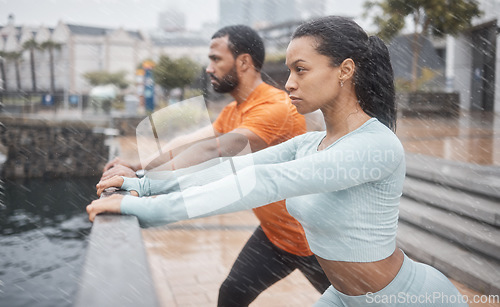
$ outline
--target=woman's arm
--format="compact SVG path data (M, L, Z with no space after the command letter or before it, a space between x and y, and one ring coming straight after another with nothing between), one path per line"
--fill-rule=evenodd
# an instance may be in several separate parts
M122 177L124 180L122 185L118 187L128 191L137 191L140 197L163 194L183 190L190 187L204 185L221 179L245 168L255 164L263 164L280 163L294 159L297 143L300 142L300 136L275 146L270 147L252 154L248 154L243 156L218 158L190 167L173 171L149 172L142 179ZM107 188L116 186L116 180L99 182L98 192Z
M302 195L322 193L342 190L365 183L380 180L390 175L399 167L403 160L404 154L401 145L389 146L379 139L363 139L360 144L353 142L340 142L333 148L321 151L303 158L282 163L250 166L240 171L235 175L231 175L217 181L201 186L195 186L180 192L176 192L154 198L135 198L127 195L121 200L121 213L136 215L143 224L150 225L164 224L186 219L220 214L244 210L261 206L283 199ZM384 157L377 154L380 152L390 153Z

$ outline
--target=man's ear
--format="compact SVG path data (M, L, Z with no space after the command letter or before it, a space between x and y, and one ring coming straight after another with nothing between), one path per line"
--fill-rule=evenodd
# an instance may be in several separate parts
M246 53L245 54L241 54L237 57L236 62L238 67L241 71L245 71L249 69L253 69L254 67L252 59L250 55Z

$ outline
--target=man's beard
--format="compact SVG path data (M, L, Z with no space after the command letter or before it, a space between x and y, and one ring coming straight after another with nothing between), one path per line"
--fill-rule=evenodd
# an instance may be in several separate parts
M236 88L239 84L239 80L236 71L235 67L233 67L230 72L229 72L220 79L216 77L212 74L209 74L211 78L215 80L216 82L217 83L212 83L213 88L215 92L222 93L226 93L230 92Z

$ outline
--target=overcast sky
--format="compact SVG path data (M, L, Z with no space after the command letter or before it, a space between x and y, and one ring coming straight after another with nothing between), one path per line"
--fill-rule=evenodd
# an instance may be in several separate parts
M115 28L121 27L132 30L140 29L145 30L157 28L158 13L169 8L174 8L185 13L187 26L189 29L196 30L200 28L204 22L217 21L219 16L219 0L190 0L186 1L178 0L0 0L0 21L0 25L5 25L9 14L14 14L16 25L26 25L55 27L59 20L69 23ZM366 0L329 0L326 13L353 16L364 28L371 23L359 19L363 12L362 4Z

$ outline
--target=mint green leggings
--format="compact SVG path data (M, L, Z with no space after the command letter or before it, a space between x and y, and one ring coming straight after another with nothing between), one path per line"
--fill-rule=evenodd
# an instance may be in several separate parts
M440 272L434 268L425 264L414 262L405 255L403 264L400 270L392 282L383 289L375 293L369 293L365 295L355 296L346 295L338 291L332 286L326 290L314 307L341 306L362 306L366 307L375 306L454 306L469 306L464 298L453 284Z

